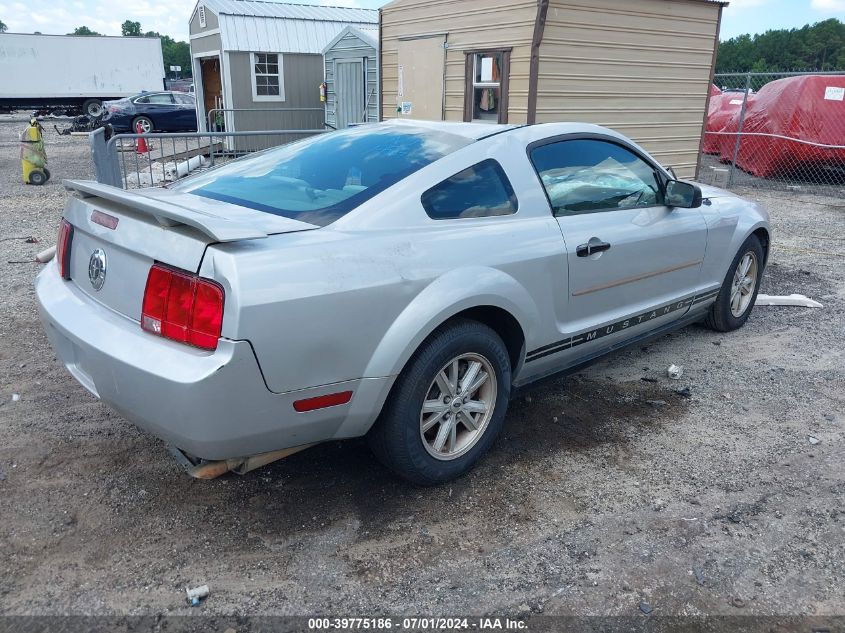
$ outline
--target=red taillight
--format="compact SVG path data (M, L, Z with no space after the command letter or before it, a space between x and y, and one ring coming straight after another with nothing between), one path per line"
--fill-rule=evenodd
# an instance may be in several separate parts
M190 273L179 271L157 264L150 269L143 299L141 322L142 329L159 336L208 350L216 350L221 331L224 301L224 290L219 284Z
M56 257L61 277L66 280L70 279L70 254L73 231L73 227L64 217L61 221L56 247Z
M295 401L292 405L297 412L306 412L346 404L351 400L353 393L351 390L342 392L321 396Z

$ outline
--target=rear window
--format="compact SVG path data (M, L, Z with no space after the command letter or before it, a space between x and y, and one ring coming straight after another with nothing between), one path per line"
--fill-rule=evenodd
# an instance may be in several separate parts
M472 139L419 127L387 125L383 124L357 127L324 134L243 158L201 175L175 184L173 189L321 226L329 224L384 190L427 165L471 143Z

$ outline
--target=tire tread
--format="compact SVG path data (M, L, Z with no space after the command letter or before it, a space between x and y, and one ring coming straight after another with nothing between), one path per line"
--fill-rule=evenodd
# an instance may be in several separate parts
M380 415L368 434L367 439L371 449L380 462L405 479L415 484L424 486L437 484L463 474L487 449L476 451L479 447L492 443L498 431L492 427L495 420L491 420L490 426L479 442L465 457L473 456L466 467L453 476L446 476L441 473L426 472L414 460L414 455L406 446L406 421L409 414L406 408L414 399L414 391L422 382L429 383L432 378L425 375L430 364L443 349L464 339L481 335L489 339L497 350L497 359L488 359L503 366L504 381L500 380L499 390L509 397L510 385L510 363L506 348L496 332L484 324L468 319L461 318L446 323L431 334L414 353L397 379ZM463 457L451 462L444 462L440 471L449 471L448 466L461 461Z

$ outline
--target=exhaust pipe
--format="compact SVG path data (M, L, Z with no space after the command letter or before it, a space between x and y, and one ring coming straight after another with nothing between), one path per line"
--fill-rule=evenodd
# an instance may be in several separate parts
M197 460L191 457L175 446L169 445L168 448L178 462L190 476L199 479L211 480L230 472L243 475L251 471L311 447L317 443L312 443L285 449L243 457L213 461Z

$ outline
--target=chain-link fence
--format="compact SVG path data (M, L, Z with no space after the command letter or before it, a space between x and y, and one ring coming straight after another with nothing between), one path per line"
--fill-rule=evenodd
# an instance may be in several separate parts
M703 140L699 179L703 182L724 187L752 187L806 190L835 194L845 190L845 72L827 73L736 73L715 75Z

